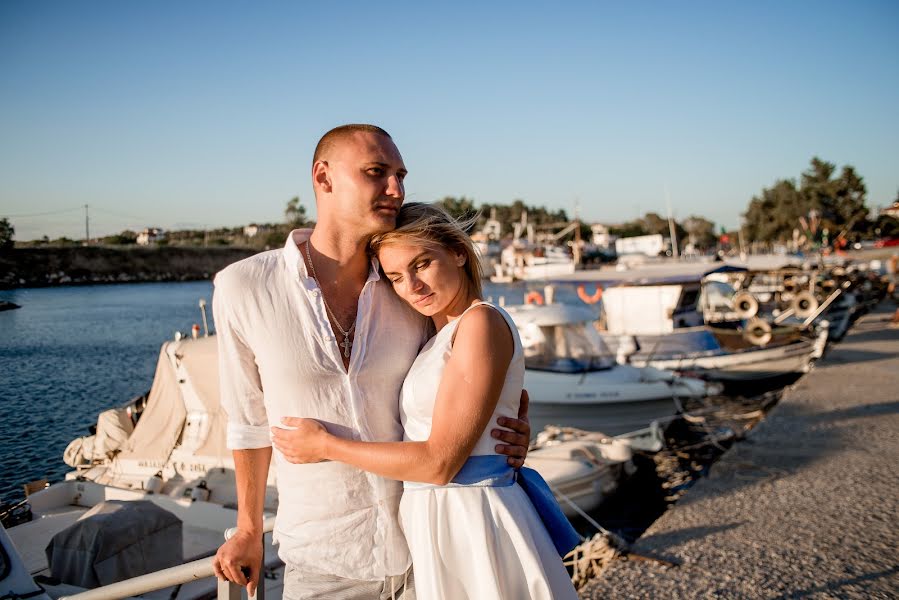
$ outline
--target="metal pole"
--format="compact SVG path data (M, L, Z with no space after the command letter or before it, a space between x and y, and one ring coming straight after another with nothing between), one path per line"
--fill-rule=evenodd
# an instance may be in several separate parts
M207 303L202 297L199 301L199 307L201 311L204 330L204 337L209 337L209 332L206 311L206 307Z
M89 207L86 203L84 206L85 212L85 245L90 245L89 222Z
M679 252L675 226L672 217L670 199L667 184L665 189L669 228L670 235L672 246L672 254L674 258L679 258Z

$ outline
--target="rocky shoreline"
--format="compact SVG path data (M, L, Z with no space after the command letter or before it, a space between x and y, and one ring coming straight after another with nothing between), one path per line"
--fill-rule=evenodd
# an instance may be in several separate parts
M227 265L257 253L255 249L231 247L212 248L184 247L130 247L124 248L102 247L67 247L63 248L17 248L0 255L0 289L77 285L177 281L207 280Z

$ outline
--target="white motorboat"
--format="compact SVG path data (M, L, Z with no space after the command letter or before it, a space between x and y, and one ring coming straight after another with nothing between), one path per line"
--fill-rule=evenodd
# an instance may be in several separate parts
M50 600L50 596L34 580L28 568L22 559L17 547L8 534L4 527L0 526L0 598L19 599L29 598L35 600Z
M603 320L605 327L601 335L606 344L615 351L619 362L639 366L651 366L727 383L732 391L746 394L791 382L809 370L814 361L822 355L828 338L828 324L822 324L814 335L804 334L797 326L775 325L756 319L737 321L731 288L721 281L710 281L701 287L687 284L647 285L610 287L603 292ZM713 323L703 324L706 316L713 313L718 316Z
M647 427L653 421L671 419L676 413L679 399L700 398L720 392L720 386L652 367L640 368L629 365L619 365L606 350L594 324L597 315L589 308L562 304L505 307L517 325L524 348L526 368L525 385L531 399L529 414L533 432L538 432L548 425L568 426L615 435Z
M180 519L180 548L169 540L163 543L170 549L162 558L182 563L213 555L224 540L224 531L236 525L236 495L233 459L225 444L226 417L220 405L218 387L217 345L214 336L165 342L161 349L152 386L147 395L99 414L95 435L74 439L65 452L64 460L74 468L64 480L28 496L24 504L31 519L7 529L27 569L55 598L87 589L83 576L73 577L71 566L62 578L59 571L69 562L61 558L55 566L44 551L53 539L93 516L92 511L109 511L117 503L149 502ZM208 578L177 586L166 586L159 597L184 598L203 598L215 593L216 579ZM111 571L107 562L96 585L104 585L142 573L130 567ZM267 569L273 574L281 565L268 533L265 537ZM271 470L266 493L266 511L271 517L277 508L277 494ZM268 598L280 597L281 578L265 579ZM82 552L91 552L92 544L98 544L89 534ZM162 566L151 562L145 568L155 571ZM142 511L135 512L139 531ZM133 558L119 563L133 565Z
M518 280L543 280L574 273L576 268L575 260L564 247L552 245L525 246L513 243L502 250L500 263L494 264L495 274L490 278L494 283L508 282Z
M822 355L828 334L828 326L822 323L813 335L796 325L763 320L748 311L735 300L735 283L751 274L745 268L719 263L696 263L657 264L629 271L612 271L580 272L573 276L555 279L561 283L602 286L594 296L602 301L601 336L621 364L655 367L726 383L730 391L748 394L789 383L808 371L813 361ZM589 299L587 290L581 296Z
M33 520L10 527L6 532L17 550L25 572L54 598L73 594L212 556L224 540L224 532L236 525L237 509L206 501L154 493L148 490L127 490L90 481L66 480L30 495L27 500ZM215 594L217 581L210 577L173 585L160 585L155 593L143 596L176 599L208 598ZM266 577L263 581L267 597L279 598L283 582L279 575L283 566L272 543L271 532L264 535ZM103 520L91 523L99 514L128 505L132 506L127 524L117 523L115 539L107 539L96 529L103 526ZM142 527L142 520L150 518L149 505L166 512L178 525L162 540L152 526ZM56 550L49 559L47 550L51 545ZM92 528L73 534L73 528Z

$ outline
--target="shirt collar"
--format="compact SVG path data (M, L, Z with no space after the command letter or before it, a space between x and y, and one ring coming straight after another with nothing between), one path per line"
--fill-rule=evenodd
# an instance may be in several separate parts
M311 277L299 245L308 241L314 229L296 229L291 231L287 238L284 249L284 255L287 267L291 275L296 277L301 280L311 278ZM369 275L366 283L380 280L380 266L377 257L371 257Z

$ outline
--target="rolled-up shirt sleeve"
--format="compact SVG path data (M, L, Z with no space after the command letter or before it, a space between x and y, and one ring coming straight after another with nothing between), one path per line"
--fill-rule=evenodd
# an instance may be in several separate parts
M270 447L271 441L262 385L254 353L241 333L241 320L238 311L241 290L225 270L215 277L215 290L213 296L213 311L218 347L221 403L228 416L227 437L227 447L234 450Z

